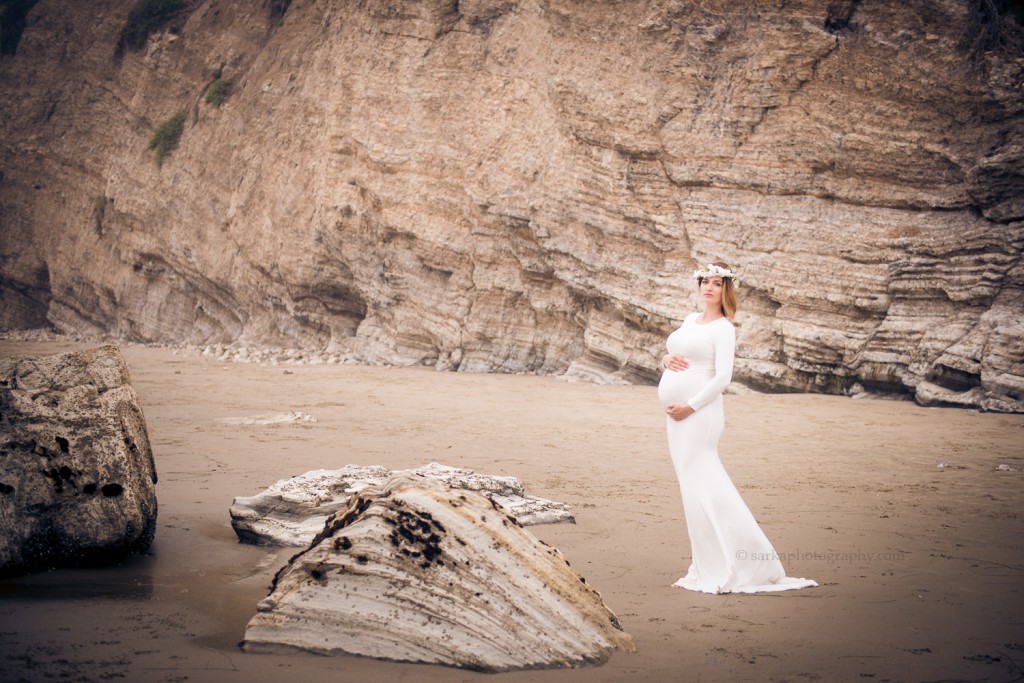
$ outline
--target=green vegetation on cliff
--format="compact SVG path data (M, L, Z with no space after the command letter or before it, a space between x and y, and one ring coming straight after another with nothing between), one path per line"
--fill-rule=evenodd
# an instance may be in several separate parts
M208 88L205 95L205 102L219 108L230 92L231 81L221 78L217 78Z
M180 111L164 121L156 128L149 142L148 149L155 150L154 159L158 166L162 166L163 161L170 152L177 148L183 131L186 115L185 111Z

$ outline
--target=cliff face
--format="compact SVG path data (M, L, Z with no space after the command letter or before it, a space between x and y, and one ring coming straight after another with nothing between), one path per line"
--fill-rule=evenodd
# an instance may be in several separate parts
M666 334L698 303L689 275L696 263L720 258L739 265L742 277L737 378L761 387L836 392L879 390L913 394L918 400L1024 411L1024 58L991 30L1000 20L958 0L887 3L742 1L728 4L666 1L508 0L332 3L295 0L280 19L250 0L203 0L191 4L171 30L154 33L142 51L113 57L131 0L101 4L41 0L30 13L16 55L1 57L0 320L6 329L41 325L143 341L242 343L329 349L369 362L415 363L458 370L564 372L611 381L653 381ZM158 167L146 146L156 125L182 109L188 114L180 146ZM220 108L202 98L218 72L233 85Z

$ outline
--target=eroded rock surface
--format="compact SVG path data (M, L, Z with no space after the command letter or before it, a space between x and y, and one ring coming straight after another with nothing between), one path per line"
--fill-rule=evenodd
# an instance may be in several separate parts
M155 534L157 511L155 488L157 476L141 407L131 385L126 364L116 346L108 345L93 350L42 357L24 356L0 360L0 574L11 574L43 568L113 563L133 552L145 552Z
M235 498L229 510L232 525L240 541L257 545L305 547L323 530L325 521L333 513L346 507L351 496L370 486L379 486L395 473L380 466L347 465L336 470L317 470L277 482L256 496ZM405 474L437 481L451 488L478 492L498 503L524 525L575 521L569 507L563 503L527 495L520 480L514 477L479 474L469 469L430 463Z
M431 663L491 672L530 668L571 667L604 662L614 649L634 650L633 642L597 592L574 572L559 551L539 541L501 508L482 496L404 472L354 495L347 508L333 515L309 548L295 556L277 575L272 590L246 628L244 649L257 652L301 650L323 654L353 654L398 661Z
M428 0L423 2L291 3L283 17L271 16L266 2L198 1L136 53L112 56L133 0L93 3L41 0L32 9L15 55L0 58L0 188L0 324L9 328L39 325L145 341L317 350L331 357L469 371L562 373L604 381L653 382L665 337L697 305L689 275L695 264L717 257L740 265L743 283L736 378L767 390L897 393L928 402L1024 411L1024 66L1020 24L1009 4L966 0L731 2L725 12L711 3L636 0L608 3L561 0ZM159 168L146 148L155 127L180 110L188 114L180 145ZM220 107L207 103L203 94L217 75L232 85Z

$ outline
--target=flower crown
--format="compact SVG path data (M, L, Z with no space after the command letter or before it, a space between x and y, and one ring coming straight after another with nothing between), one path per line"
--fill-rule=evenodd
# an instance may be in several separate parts
M693 279L699 280L714 277L720 277L724 279L732 279L734 284L738 286L739 282L738 277L734 271L714 264L708 264L693 271Z

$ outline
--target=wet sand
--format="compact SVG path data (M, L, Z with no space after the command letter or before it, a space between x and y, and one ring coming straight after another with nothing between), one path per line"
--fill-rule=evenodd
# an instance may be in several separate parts
M876 681L1011 681L1024 676L1024 416L916 406L908 402L808 395L741 394L726 396L726 432L720 448L724 463L782 558L789 575L816 579L821 587L776 594L711 596L669 587L688 565L688 541L654 387L593 386L548 377L438 373L431 370L347 366L258 366L174 355L169 349L123 347L146 416L160 480L158 533L150 553L113 568L54 571L0 581L0 681L508 681ZM295 550L270 550L237 543L227 510L234 496L253 494L280 479L315 469L357 464L412 468L432 461L522 478L529 493L570 503L578 523L530 527L540 538L557 547L602 596L638 644L636 654L617 653L602 667L489 675L441 667L311 655L255 655L236 647L274 573ZM217 419L292 410L312 414L317 423L293 425L227 425ZM83 347L71 343L1 341L0 354L47 353Z

